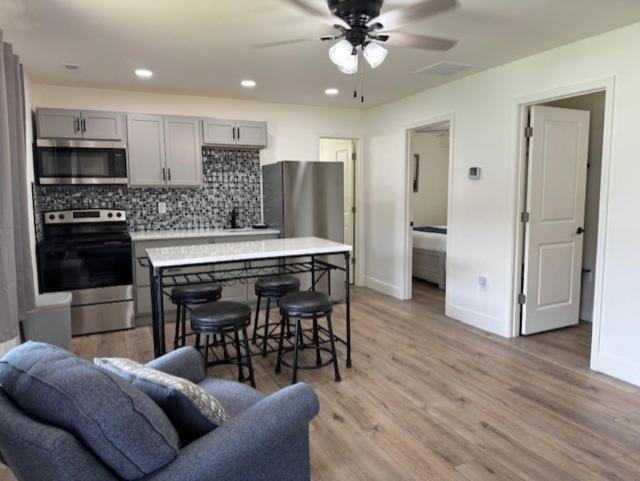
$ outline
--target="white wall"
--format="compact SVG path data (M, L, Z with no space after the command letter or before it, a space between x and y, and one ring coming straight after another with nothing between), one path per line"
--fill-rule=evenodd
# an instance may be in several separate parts
M640 108L640 23L632 26L578 42L497 68L373 109L368 112L367 226L366 272L370 285L398 295L403 292L403 249L406 231L403 227L405 216L405 128L450 113L455 115L452 141L453 159L452 203L449 221L448 284L447 311L449 315L498 334L509 336L513 291L517 179L518 99L532 94L615 75L616 81L613 117L612 160L608 198L603 200L607 207L604 283L599 350L595 365L599 370L640 384L640 351L637 346L640 336L638 282L640 255L636 240L640 237L640 218L637 214L640 192L637 186L640 175L640 143L638 139L637 115ZM483 168L483 180L467 180L466 170L474 164ZM482 290L477 281L479 274L488 277L487 290Z
M43 85L33 83L32 88L32 101L34 107L85 109L195 116L264 121L268 122L269 146L261 152L261 162L265 164L283 160L316 160L318 151L318 136L323 135L352 135L362 133L366 113L353 109L341 109L270 103L170 94Z
M419 165L418 192L411 192L411 218L416 226L434 226L447 224L449 146L448 141L448 133L424 132L411 132L411 162L413 167L413 155L419 155Z
M600 189L603 143L603 137L605 110L605 92L598 92L591 94L579 96L547 103L545 105L549 106L589 111L591 113L589 135L588 166L585 204L584 237L583 256L582 265L584 269L590 271L582 276L580 307L580 320L593 321L595 279L597 246L598 222L600 202Z

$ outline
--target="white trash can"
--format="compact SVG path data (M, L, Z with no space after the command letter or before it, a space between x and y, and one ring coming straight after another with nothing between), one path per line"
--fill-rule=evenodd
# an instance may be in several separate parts
M70 292L58 292L38 295L36 301L36 307L24 313L23 328L23 333L25 340L43 342L58 346L67 350L71 350L71 309L72 296Z

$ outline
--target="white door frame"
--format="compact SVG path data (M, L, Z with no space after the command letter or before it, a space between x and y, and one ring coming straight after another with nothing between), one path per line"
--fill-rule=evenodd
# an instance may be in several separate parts
M605 91L605 104L599 214L597 246L591 355L590 363L592 369L597 371L597 363L600 350L600 342L602 323L602 301L604 290L603 282L605 271L605 253L609 195L609 184L611 165L611 150L613 127L613 114L615 90L615 75L568 86L566 86L522 96L516 99L516 105L518 121L516 158L518 159L516 173L517 188L515 200L514 225L515 246L512 267L511 326L510 332L513 337L520 336L520 306L516 300L521 290L522 263L524 230L520 217L526 206L525 192L526 172L525 166L526 144L524 136L524 130L527 124L527 110L530 106L571 97Z
M403 243L404 249L403 257L404 283L402 290L402 299L407 300L412 298L412 269L413 246L411 222L411 198L412 190L410 186L412 182L412 155L411 134L417 129L431 126L445 122L449 122L449 154L448 177L447 224L447 230L446 249L448 253L452 244L452 237L453 213L452 209L453 189L455 123L455 114L450 112L405 125L405 150L404 181L403 185L404 193L404 223L405 227L402 231L404 235ZM448 271L449 259L447 254L445 270ZM445 288L445 298L447 297Z
M355 187L355 196L354 200L356 209L355 222L355 248L353 254L357 261L355 265L354 280L356 286L364 286L365 272L364 273L365 259L365 236L364 221L365 217L364 184L365 148L365 142L366 138L363 133L346 132L321 132L316 135L315 156L315 160L319 159L319 145L321 139L331 138L335 139L356 140Z

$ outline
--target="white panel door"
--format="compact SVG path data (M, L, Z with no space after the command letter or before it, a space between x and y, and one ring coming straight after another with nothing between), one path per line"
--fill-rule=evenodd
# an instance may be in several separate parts
M522 334L531 334L577 324L579 319L584 219L590 113L585 111L536 106L531 108L531 124L533 132L529 148L527 201L530 222L526 224L523 292L526 298L522 311Z

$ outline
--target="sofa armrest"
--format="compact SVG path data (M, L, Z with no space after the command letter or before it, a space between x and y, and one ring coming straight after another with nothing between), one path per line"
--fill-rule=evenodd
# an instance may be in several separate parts
M208 481L291 479L302 480L301 473L306 472L308 477L309 463L308 440L308 425L319 410L319 401L312 389L303 382L285 388L263 399L213 431L193 442L181 450L176 460L149 477L147 481Z
M172 375L187 379L197 384L201 382L205 379L206 375L203 364L203 360L198 350L192 347L183 347L164 355L148 363L147 366Z

